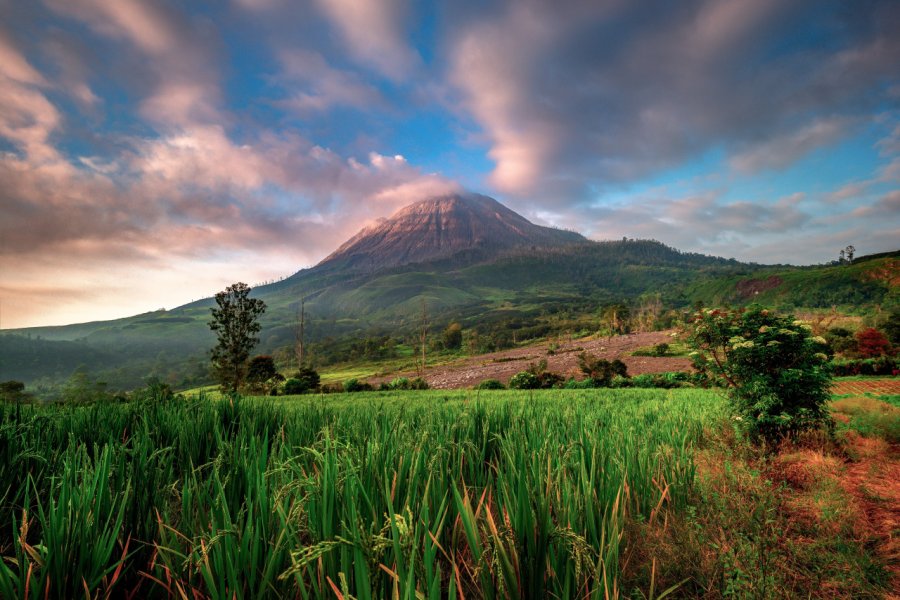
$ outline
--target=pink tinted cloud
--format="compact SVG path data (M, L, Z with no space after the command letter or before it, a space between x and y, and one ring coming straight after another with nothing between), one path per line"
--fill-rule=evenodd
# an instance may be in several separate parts
M409 3L404 0L317 0L316 4L321 12L335 27L349 50L358 62L373 67L385 76L398 81L408 78L421 64L421 59L416 51L407 42L405 29L407 15L410 9Z

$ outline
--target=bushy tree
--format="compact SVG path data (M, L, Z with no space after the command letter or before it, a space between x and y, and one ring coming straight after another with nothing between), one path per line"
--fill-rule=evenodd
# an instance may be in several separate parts
M256 335L261 329L258 319L266 307L262 300L248 297L252 288L239 282L228 287L223 291L215 295L216 307L211 309L212 319L209 323L210 329L216 333L218 340L217 346L212 350L211 355L214 373L225 392L236 392L245 380L247 372L247 361L253 348L259 341Z
M695 367L727 387L737 418L752 436L772 442L801 431L831 424L827 403L830 398L831 374L826 339L812 335L810 326L789 316L782 316L760 307L736 310L704 310L694 317L690 340L696 351L692 353Z
M462 344L462 328L459 323L453 322L444 329L442 336L442 340L445 348L454 350L460 348Z
M621 360L617 359L610 361L596 357L588 353L582 352L578 358L579 369L585 374L587 378L591 379L596 387L609 387L614 376L623 377L627 377L627 367Z
M0 383L0 400L8 402L19 402L28 397L24 390L26 385L22 382L14 380L11 380Z
M509 381L509 389L538 389L541 387L540 380L534 374L527 371L522 371L512 376Z
M502 382L496 379L488 379L481 382L475 386L475 390L501 390L506 389Z
M252 358L248 363L246 380L250 388L255 392L260 392L266 390L266 383L273 379L278 375L276 366L272 356L264 355L260 355Z
M891 344L887 337L881 332L874 328L869 327L858 331L856 335L857 349L858 354L863 358L872 358L880 356L889 355L891 351Z
M293 378L299 381L304 387L304 391L315 390L320 386L320 376L318 372L312 368L307 366L299 368Z

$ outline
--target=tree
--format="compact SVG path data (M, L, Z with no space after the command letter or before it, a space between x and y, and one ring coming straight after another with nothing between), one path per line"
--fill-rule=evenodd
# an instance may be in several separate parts
M247 361L251 351L259 341L256 336L261 328L257 318L265 311L266 305L262 300L248 297L252 288L243 283L237 282L215 296L217 307L211 309L212 319L209 323L209 328L217 334L218 344L211 352L213 370L224 391L235 393L245 380L247 370Z
M278 374L274 360L271 356L265 355L260 355L252 358L248 365L246 378L249 385L253 391L258 392L264 391L266 382L274 378Z
M416 361L416 372L419 377L424 377L426 366L426 357L427 337L429 324L427 310L426 300L423 297L422 302L422 308L419 327L419 341L421 353L421 359Z
M297 322L295 328L295 353L298 367L303 367L306 359L305 349L305 320L306 316L305 309L305 300L301 298L301 301L297 316Z
M826 339L812 335L810 326L789 316L781 316L760 307L736 310L704 310L694 317L690 339L695 350L692 354L695 368L727 387L736 418L753 437L773 442L801 431L832 424L827 404L830 399L831 373Z
M885 355L891 353L891 345L887 337L881 332L874 328L870 327L857 332L856 336L857 346L857 350L860 356L864 358L872 358Z
M445 348L455 350L460 348L462 344L462 326L458 323L454 322L446 327L443 332L443 343Z

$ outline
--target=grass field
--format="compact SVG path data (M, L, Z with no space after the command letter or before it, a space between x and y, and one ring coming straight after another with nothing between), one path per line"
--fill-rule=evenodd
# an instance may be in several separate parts
M4 597L92 597L136 591L137 597L199 594L215 598L252 597L458 597L604 596L619 593L624 530L629 519L650 520L664 505L683 509L691 495L694 476L693 449L722 405L714 393L628 391L615 392L473 393L368 394L230 402L199 401L140 406L98 405L76 408L1 407L2 547L7 558L0 570L0 594Z
M724 401L715 391L669 390L438 391L220 400L200 398L153 403L52 407L0 406L0 598L20 598L555 598L760 597L878 596L888 583L883 568L851 530L831 530L832 519L843 519L846 498L831 490L827 522L808 524L792 538L793 519L783 514L785 492L764 476L772 463L737 440L724 420Z

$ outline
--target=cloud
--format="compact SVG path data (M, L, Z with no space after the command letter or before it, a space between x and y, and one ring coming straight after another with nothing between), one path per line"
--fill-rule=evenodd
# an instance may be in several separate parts
M338 31L352 55L361 63L375 68L382 74L396 81L406 79L419 67L421 60L418 54L405 40L405 22L409 8L406 0L317 0L316 5Z
M151 91L142 103L141 112L155 124L168 127L185 127L198 121L209 122L223 122L228 120L221 108L222 101L216 56L219 43L217 31L200 17L192 17L162 2L148 3L137 0L118 0L112 3L101 0L48 0L48 4L59 14L81 22L100 35L112 40L131 44L129 50L138 54L130 60L131 75L143 85L149 82Z
M732 167L744 173L753 173L764 170L784 168L816 149L830 145L844 137L854 124L854 120L843 117L826 117L814 121L797 130L781 135L775 135L763 142L755 144L749 149L734 154L730 160Z
M501 192L532 198L551 196L582 199L600 187L639 179L715 150L723 150L739 170L782 169L816 148L832 144L850 131L855 119L867 114L885 97L885 82L898 79L895 65L900 63L900 5L888 2L871 2L864 11L825 10L802 2L693 0L689 2L595 3L494 3L490 10L465 4L449 11L452 24L445 27L450 55L449 77L461 95L460 105L483 128L495 165L490 182Z
M281 51L279 58L282 66L282 72L279 83L290 91L289 97L277 103L301 114L323 111L339 106L348 106L363 110L386 107L386 102L376 87L365 82L353 72L332 68L319 53L297 49Z
M894 190L884 195L871 205L861 206L854 210L851 214L856 217L883 219L900 223L900 190Z

